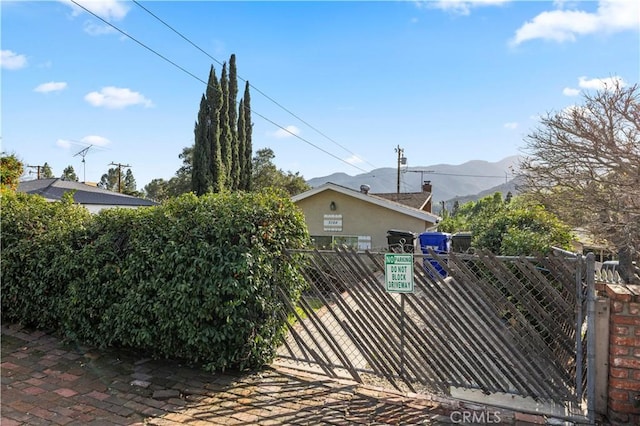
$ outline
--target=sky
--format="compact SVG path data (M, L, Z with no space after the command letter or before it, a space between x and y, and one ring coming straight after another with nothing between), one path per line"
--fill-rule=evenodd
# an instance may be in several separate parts
M640 2L633 0L609 1L516 1L510 0L446 1L234 1L159 1L73 0L94 14L69 1L1 1L1 150L16 155L28 166L49 164L57 177L71 164L82 181L96 182L115 163L129 165L140 190L154 178L170 179L180 167L182 149L193 144L193 131L211 65L219 76L223 64L235 53L241 91L247 80L251 85L254 152L265 147L274 150L276 167L310 179L341 171L353 176L380 167L397 167L397 148L401 148L409 167L464 163L475 159L495 162L509 156L523 154L526 136L537 128L540 117L582 103L583 96L615 85L637 85L640 75Z

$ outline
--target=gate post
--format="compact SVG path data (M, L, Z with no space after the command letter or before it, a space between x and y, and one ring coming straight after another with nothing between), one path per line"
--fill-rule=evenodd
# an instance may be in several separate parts
M606 291L610 301L610 309L609 366L608 401L608 420L612 425L631 424L640 424L640 285L623 285L607 284Z
M610 328L609 324L610 318L610 302L608 298L600 297L596 301L596 324L595 328L596 342L595 354L596 358L595 383L595 411L598 416L607 416L608 398L609 359L609 344Z

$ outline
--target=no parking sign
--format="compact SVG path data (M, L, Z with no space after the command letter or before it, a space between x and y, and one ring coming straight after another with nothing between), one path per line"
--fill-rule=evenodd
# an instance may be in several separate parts
M410 254L385 253L385 284L387 292L404 293L414 293L413 267L413 256Z

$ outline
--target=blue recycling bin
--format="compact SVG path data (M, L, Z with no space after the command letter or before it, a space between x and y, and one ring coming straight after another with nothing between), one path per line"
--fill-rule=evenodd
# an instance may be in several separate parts
M428 248L430 248L438 254L446 254L450 252L451 244L451 234L440 232L424 232L419 235L420 246L423 254L430 255ZM425 265L425 269L430 275L431 271L426 265L426 262L430 262L437 272L443 277L447 276L447 273L438 261L429 256L424 258Z

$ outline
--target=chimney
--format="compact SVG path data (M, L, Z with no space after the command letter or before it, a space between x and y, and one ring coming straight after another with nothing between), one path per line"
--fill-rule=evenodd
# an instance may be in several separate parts
M360 192L364 194L368 194L370 190L370 186L365 184L364 184L360 186Z
M422 187L422 191L426 193L431 193L432 191L432 186L430 181L424 181Z

